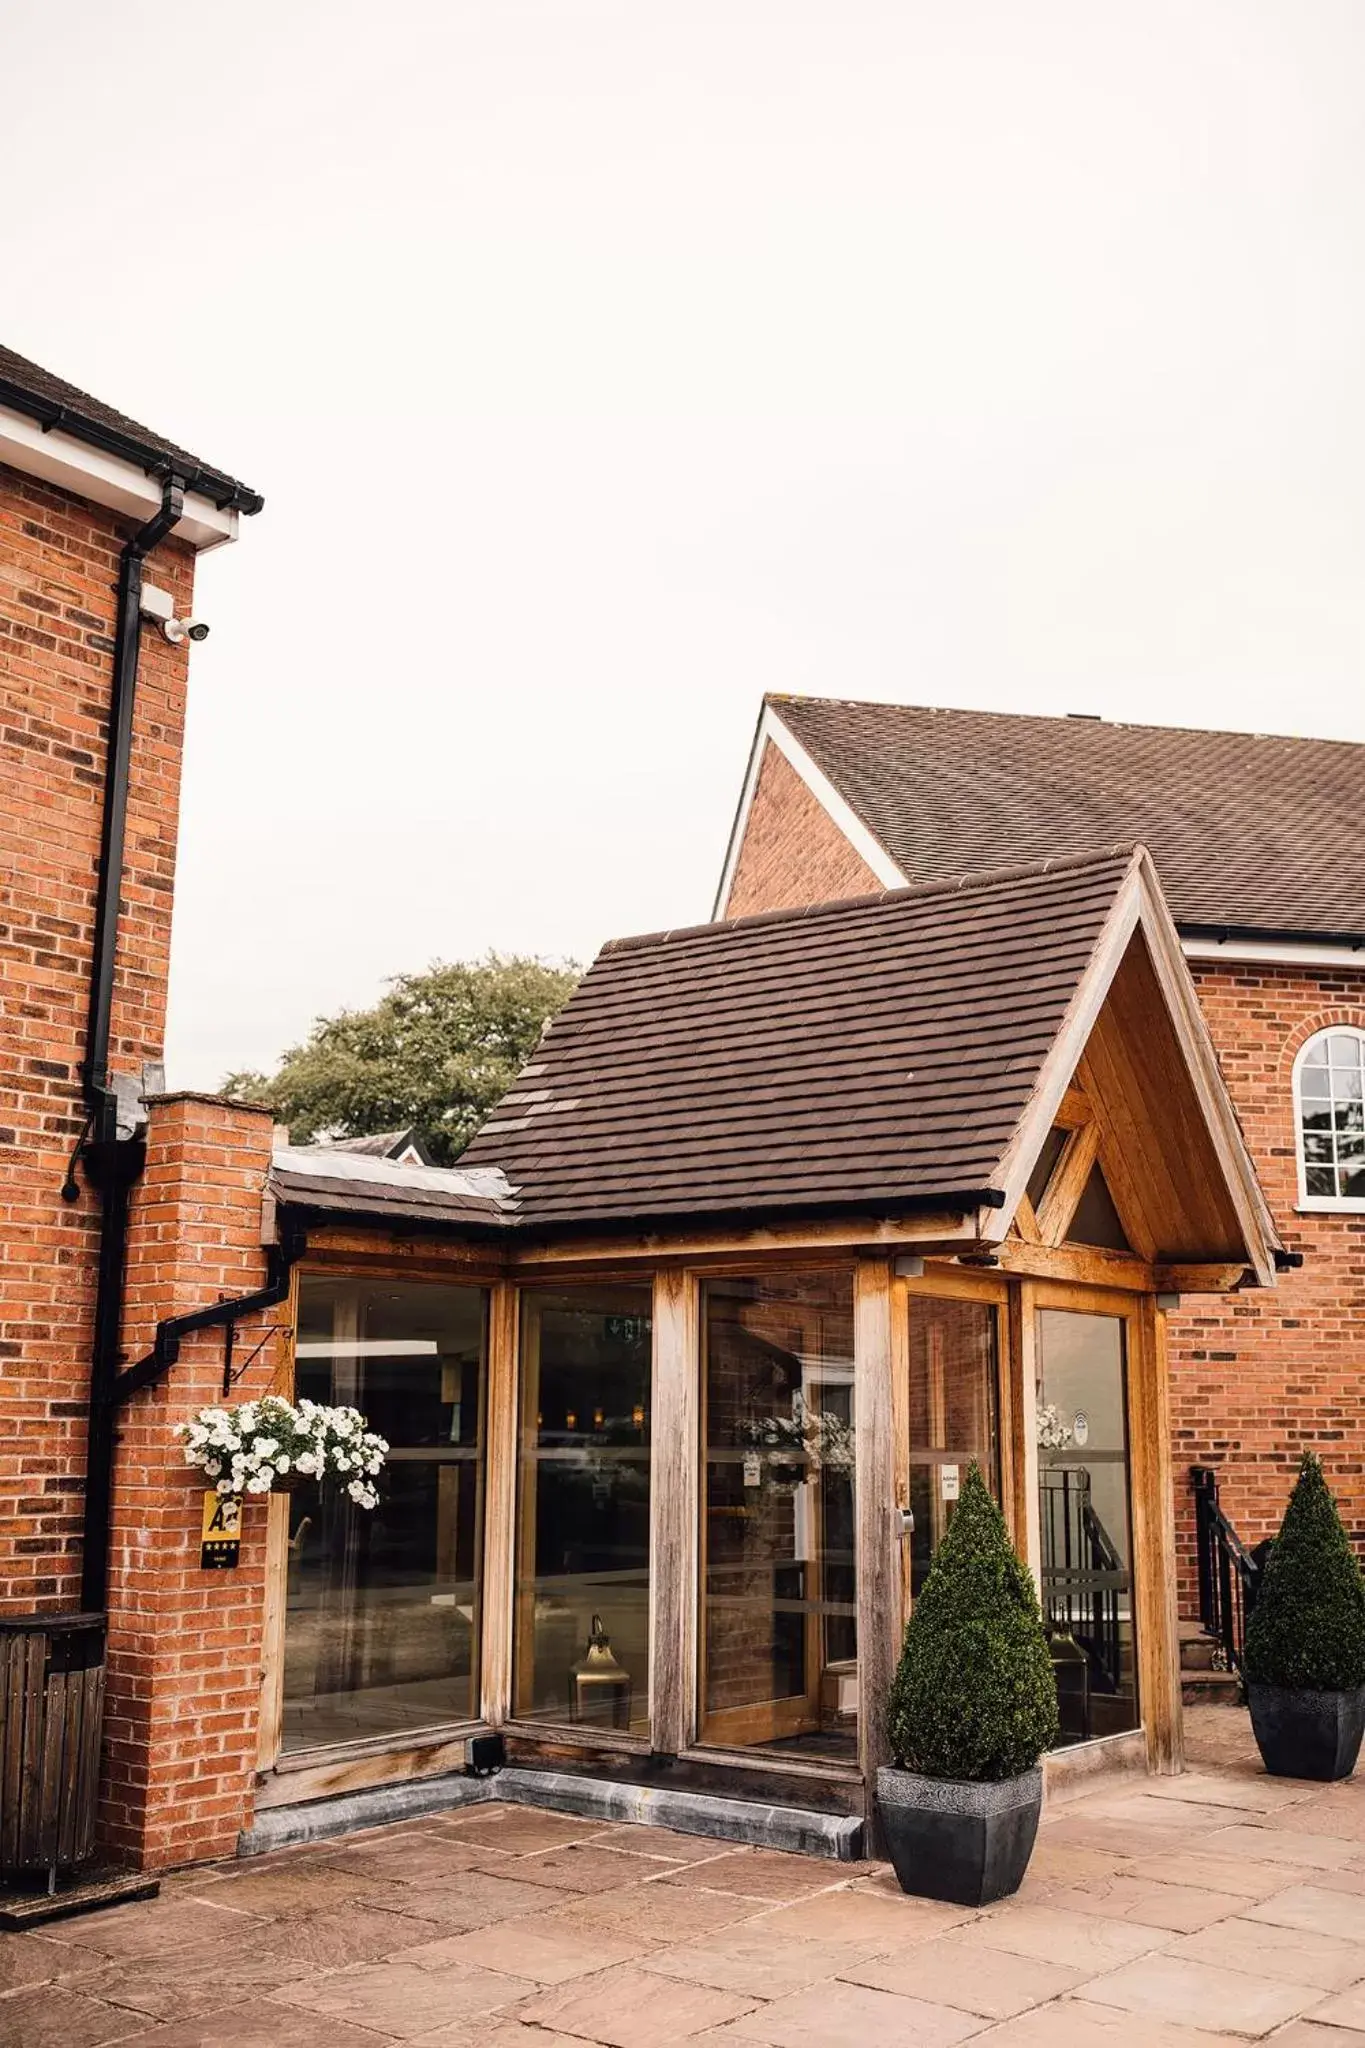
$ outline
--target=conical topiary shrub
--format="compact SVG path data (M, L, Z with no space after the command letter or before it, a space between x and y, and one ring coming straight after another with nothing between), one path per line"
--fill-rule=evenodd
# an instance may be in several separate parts
M907 1628L888 1709L891 1750L903 1769L934 1779L997 1782L1029 1771L1058 1737L1058 1714L1055 1681L1033 1579L1016 1555L1002 1514L974 1463L969 1469L952 1522L937 1551Z
M1247 1629L1244 1663L1253 1727L1267 1768L1278 1774L1321 1779L1346 1777L1354 1767L1365 1722L1365 1584L1317 1456L1306 1451L1278 1536L1270 1549L1259 1594Z
M1246 1633L1245 1669L1248 1682L1311 1690L1350 1690L1365 1683L1365 1584L1318 1457L1306 1451L1277 1538L1271 1546L1262 1584Z

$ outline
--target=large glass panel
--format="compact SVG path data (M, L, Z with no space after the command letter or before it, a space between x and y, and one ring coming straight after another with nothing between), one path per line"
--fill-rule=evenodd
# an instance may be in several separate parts
M526 1288L521 1294L521 1399L514 1689L517 1718L649 1732L650 1405L652 1350L652 1291L649 1285L585 1285L559 1289Z
M705 1362L704 1634L701 1694L703 1742L726 1746L756 1746L836 1758L856 1756L858 1697L855 1564L854 1381L851 1272L832 1270L710 1281L704 1292Z
M1046 1309L1039 1314L1038 1452L1044 1605L1058 1687L1063 1745L1138 1727L1124 1325L1122 1318Z
M283 1697L283 1747L295 1750L477 1717L482 1523L485 1299L481 1288L327 1278L306 1273L300 1278L296 1370L297 1395L356 1406L392 1446L374 1511L359 1510L338 1490L307 1488L291 1496Z
M996 1435L997 1309L992 1303L911 1295L909 1303L909 1400L912 1593L918 1595L934 1553L951 1520L967 1468L975 1460L993 1493L998 1494L998 1456Z

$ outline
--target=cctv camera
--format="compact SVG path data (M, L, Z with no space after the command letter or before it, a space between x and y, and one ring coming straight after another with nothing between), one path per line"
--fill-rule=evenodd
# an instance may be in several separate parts
M186 621L186 629L188 636L192 641L201 642L209 636L210 628L207 623L198 620Z
M196 620L183 620L173 616L160 622L162 632L166 640L173 645L178 645L187 638L200 643L208 637L210 629L206 623Z

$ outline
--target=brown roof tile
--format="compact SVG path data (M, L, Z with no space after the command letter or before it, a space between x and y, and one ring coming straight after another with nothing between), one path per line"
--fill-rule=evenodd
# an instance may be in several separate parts
M604 948L519 1079L459 1162L502 1167L514 1188L519 1226L601 1223L833 1208L891 1212L981 1195L989 1186L1134 858L1128 850L957 883L916 887L856 901L619 941Z
M1092 850L1121 839L1146 843L1154 856L1175 920L1181 929L1327 937L1365 937L1365 745L1319 740L776 695L767 701L911 882Z

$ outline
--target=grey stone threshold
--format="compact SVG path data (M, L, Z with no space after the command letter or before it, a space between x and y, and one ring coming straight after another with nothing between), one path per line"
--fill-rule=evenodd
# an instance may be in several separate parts
M705 1794L509 1766L484 1779L456 1773L366 1789L360 1792L269 1809L238 1840L238 1856L249 1857L350 1832L490 1801L509 1802L606 1821L652 1825L711 1839L853 1862L863 1855L863 1823L860 1818Z

